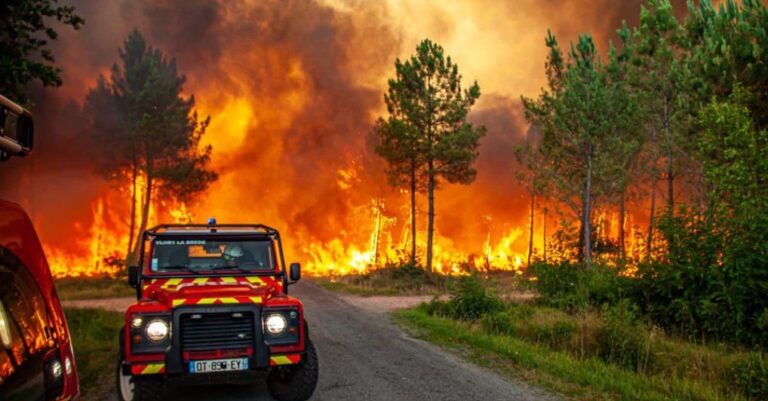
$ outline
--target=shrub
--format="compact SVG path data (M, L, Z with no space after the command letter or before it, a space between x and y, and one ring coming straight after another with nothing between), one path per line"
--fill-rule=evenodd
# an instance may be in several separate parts
M755 353L746 358L735 363L729 370L727 379L740 389L749 398L755 400L764 400L768 399L768 357L764 354L759 354Z
M451 317L468 320L475 320L481 318L483 315L499 311L504 308L502 302L494 295L489 293L476 276L472 275L460 278L456 286L451 292L451 298L449 302L451 313Z
M645 371L648 365L650 340L646 335L647 331L642 324L637 321L637 308L627 300L622 300L615 305L605 308L604 317L604 327L597 333L599 356L605 361L623 367L639 371Z
M508 310L506 311L497 312L484 315L481 320L481 326L486 332L494 334L515 335L517 331L516 328L516 317Z
M506 310L484 315L481 319L481 326L485 331L490 333L515 336L539 344L546 345L551 348L557 350L567 349L578 329L575 319L556 309L544 308L532 308L528 306L510 305Z
M614 304L620 300L629 287L629 279L619 275L617 270L606 266L596 265L589 269L585 268L583 264L567 262L556 264L548 264L539 262L532 265L531 270L536 278L535 287L540 296L540 303L550 306L568 310L582 309L590 306L597 307Z
M453 317L453 309L451 304L447 301L443 301L436 298L431 301L431 302L423 304L422 309L428 314L434 316L449 317Z
M573 337L576 333L578 328L575 322L568 320L557 320L550 325L538 326L536 328L536 333L540 343L547 343L551 349L562 350L567 348Z

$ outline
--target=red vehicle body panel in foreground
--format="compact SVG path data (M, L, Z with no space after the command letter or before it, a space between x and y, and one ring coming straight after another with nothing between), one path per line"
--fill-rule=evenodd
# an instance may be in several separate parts
M53 345L51 352L58 352L61 361L70 360L69 371L64 373L64 384L63 393L55 399L60 400L79 399L78 379L75 364L70 334L54 284L52 276L40 242L31 221L25 211L19 205L0 199L0 246L14 255L30 273L37 285L46 305L49 319L47 326L50 332L47 336L46 342ZM0 399L5 398L0 393Z

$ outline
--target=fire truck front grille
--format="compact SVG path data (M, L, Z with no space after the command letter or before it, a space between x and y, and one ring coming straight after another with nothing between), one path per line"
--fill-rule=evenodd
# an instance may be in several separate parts
M224 313L191 313L183 314L180 318L180 335L182 349L186 351L215 350L220 349L242 348L253 346L254 336L254 317L252 312L228 312Z

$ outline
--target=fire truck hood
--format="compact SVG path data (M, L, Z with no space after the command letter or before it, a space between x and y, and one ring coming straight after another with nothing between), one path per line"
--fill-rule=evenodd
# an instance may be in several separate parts
M275 276L232 276L198 277L151 278L145 279L142 283L142 297L156 300L165 304L170 308L186 305L207 305L264 303L270 298L282 292L282 280Z

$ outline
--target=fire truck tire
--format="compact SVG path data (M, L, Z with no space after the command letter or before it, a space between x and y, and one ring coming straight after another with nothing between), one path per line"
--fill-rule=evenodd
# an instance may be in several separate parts
M301 364L292 366L276 367L272 369L267 380L267 383L271 396L278 401L304 401L309 399L314 392L318 379L319 365L316 351L311 341L307 337L305 359Z
M119 401L150 401L162 399L162 393L164 382L161 377L138 377L125 374L122 369L122 356L118 355L116 374L116 394Z

